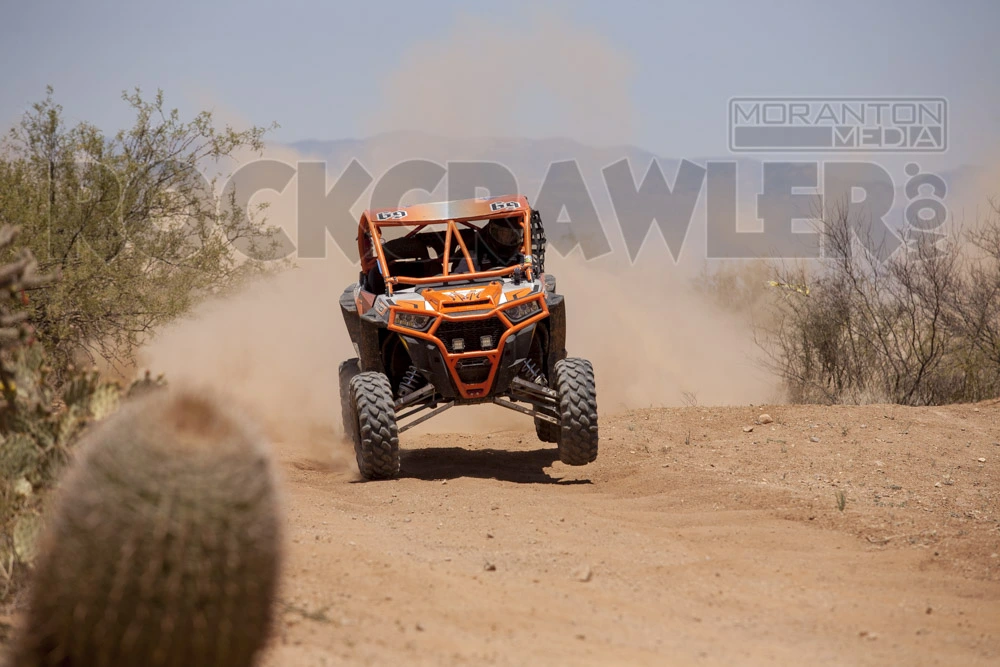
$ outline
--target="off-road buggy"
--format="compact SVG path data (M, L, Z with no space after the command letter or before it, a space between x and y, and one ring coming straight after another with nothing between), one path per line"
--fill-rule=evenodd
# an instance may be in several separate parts
M560 461L574 466L594 462L598 452L598 428L594 372L589 360L567 357L565 307L553 276L544 272L545 238L541 218L522 195L369 210L360 217L358 236L361 269L358 282L347 287L339 302L357 356L342 363L339 370L341 405L345 433L354 443L359 470L367 480L396 477L400 468L398 434L454 406L489 402L533 417L539 439L557 444Z

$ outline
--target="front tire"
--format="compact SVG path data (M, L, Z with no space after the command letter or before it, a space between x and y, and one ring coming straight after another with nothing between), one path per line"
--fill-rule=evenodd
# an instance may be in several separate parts
M400 467L400 459L397 427L391 386L386 375L376 372L363 372L355 376L350 382L352 410L355 420L354 443L359 472L366 480L388 479L397 477Z
M560 416L558 447L559 458L562 462L574 466L585 465L594 461L598 453L598 422L595 379L592 365L589 361L579 358L567 358L554 364L554 387L558 395Z

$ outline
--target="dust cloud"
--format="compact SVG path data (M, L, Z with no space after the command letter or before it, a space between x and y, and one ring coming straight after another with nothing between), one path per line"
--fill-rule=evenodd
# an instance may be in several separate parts
M570 355L588 357L595 365L601 412L610 413L632 408L689 405L723 405L772 402L779 398L778 386L758 362L758 352L745 316L726 311L693 288L688 274L667 264L666 250L658 262L655 255L632 266L618 255L587 262L577 257L547 259L547 270L557 277L559 291L567 296L567 345Z
M232 397L258 418L274 440L315 442L326 451L340 436L338 363L354 355L337 302L344 287L356 280L356 269L349 261L330 259L298 267L259 281L233 297L206 302L188 317L167 328L141 352L141 367L164 373L172 384L212 389ZM686 282L655 266L634 266L610 260L588 262L576 257L550 257L549 266L567 300L569 354L589 358L596 367L601 413L612 413L631 408L692 403L706 405L760 402L773 397L772 381L753 363L755 348L743 321L698 298ZM500 428L531 429L531 420L490 405L450 411L420 427L421 432L486 431Z
M466 138L499 137L569 137L595 145L632 143L637 120L630 90L635 65L598 32L550 10L516 11L502 15L466 15L457 20L446 35L420 42L404 53L399 65L382 84L382 103L373 106L378 111L365 121L370 133L404 130L414 130L442 136Z
M494 19L468 17L457 22L448 39L430 41L415 47L385 81L386 111L372 119L372 133L405 128L469 139L470 152L479 150L475 137L568 135L586 146L630 140L635 114L628 88L632 63L597 34L551 14L532 17L502 39L482 39L483 32L496 30ZM754 364L755 349L746 322L696 295L689 284L693 271L676 267L662 241L643 251L638 264L630 262L623 248L592 262L575 253L563 258L550 251L547 263L567 301L569 354L592 359L597 374L600 409L605 413L650 406L760 402L774 398L774 383ZM187 318L162 331L142 352L141 367L164 373L173 384L205 386L225 392L253 412L276 440L307 440L329 452L340 435L338 363L354 355L336 302L344 287L356 279L356 266L329 242L326 260L299 261L299 267L260 281L234 297L206 302ZM531 420L492 405L450 411L415 430L440 432L532 429ZM268 218L295 239L295 179L282 195L267 192ZM413 145L401 145L405 132L367 139L365 149L373 156L383 147L398 157L419 158L427 134L413 137ZM274 146L268 153L292 164L298 157L288 147ZM620 245L620 235L609 228L609 238ZM545 92L537 97L527 94L534 87ZM344 449L335 449L344 460L351 455ZM485 89L469 89L470 81ZM481 159L496 157L486 150Z
M213 390L241 404L276 441L313 442L327 454L336 449L329 446L340 438L338 363L349 356L351 348L336 301L343 287L352 280L353 266L341 266L330 263L299 268L259 281L231 298L210 301L197 308L190 316L163 330L141 353L142 366L165 374L171 385Z

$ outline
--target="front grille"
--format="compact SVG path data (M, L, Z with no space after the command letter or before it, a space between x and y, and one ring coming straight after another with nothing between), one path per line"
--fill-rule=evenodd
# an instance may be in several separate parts
M464 384L481 384L487 381L491 369L491 365L487 357L478 357L463 359L456 363L456 369L459 377Z
M505 330L504 324L496 316L491 318L457 321L443 320L435 333L442 341L449 352L454 352L453 342L454 338L462 338L464 342L464 352L480 351L489 351L497 348L501 336ZM481 346L481 338L489 335L492 344L488 347Z

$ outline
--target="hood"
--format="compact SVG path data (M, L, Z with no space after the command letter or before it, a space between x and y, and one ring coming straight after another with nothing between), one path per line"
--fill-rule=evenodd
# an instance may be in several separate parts
M510 301L525 297L541 288L537 282L525 282L518 285L504 281L494 281L484 285L476 285L435 289L428 288L419 293L410 294L398 293L394 301L397 306L408 306L418 310L432 310L440 314L451 315L471 314L492 310Z

